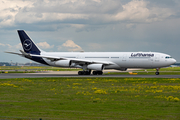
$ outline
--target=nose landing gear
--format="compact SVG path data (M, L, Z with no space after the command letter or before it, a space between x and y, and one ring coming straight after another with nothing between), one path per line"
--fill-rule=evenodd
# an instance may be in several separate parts
M159 72L160 68L156 68L156 73L154 74L159 75Z

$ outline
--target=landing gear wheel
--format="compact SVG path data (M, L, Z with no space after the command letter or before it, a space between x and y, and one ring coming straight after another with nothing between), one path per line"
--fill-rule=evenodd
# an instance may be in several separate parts
M104 73L101 71L93 71L93 75L102 75Z
M98 71L98 75L102 75L104 73L102 71Z
M84 75L90 75L91 73L92 72L86 71L84 71Z
M79 70L78 75L90 75L91 73L91 71L80 71Z
M97 71L93 71L93 75L97 75Z
M157 75L159 75L159 72L154 73Z
M84 75L84 72L83 71L79 71L78 74L79 75Z

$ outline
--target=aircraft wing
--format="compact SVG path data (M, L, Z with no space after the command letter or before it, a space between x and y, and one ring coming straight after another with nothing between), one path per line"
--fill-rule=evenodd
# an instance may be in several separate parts
M103 64L108 65L113 64L115 64L111 62L99 61L95 61L84 59L78 59L70 58L60 57L52 56L38 55L30 54L30 56L36 57L40 57L49 59L53 61L62 60L69 60L76 63L83 64L87 63L92 64Z
M40 55L25 53L24 51L20 50L21 53L9 52L5 52L7 53L19 55L25 57L40 57L48 59L52 61L65 60L69 60L75 63L80 64L87 64L85 63L90 64L100 64L109 65L113 65L114 63L113 62L103 61L96 61L84 59L80 59L70 58L60 57L52 56Z

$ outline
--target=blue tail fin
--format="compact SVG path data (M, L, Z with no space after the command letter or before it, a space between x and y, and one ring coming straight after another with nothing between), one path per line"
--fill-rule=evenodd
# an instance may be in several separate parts
M33 41L34 40L31 40L29 36L26 34L24 30L19 30L16 32L18 32L20 40L21 40L22 46L25 52L27 53L40 55L41 51Z

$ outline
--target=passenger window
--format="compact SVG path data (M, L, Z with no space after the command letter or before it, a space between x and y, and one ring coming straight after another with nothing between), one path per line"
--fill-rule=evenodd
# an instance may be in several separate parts
M166 59L173 58L171 57L167 57L169 56L165 57Z

